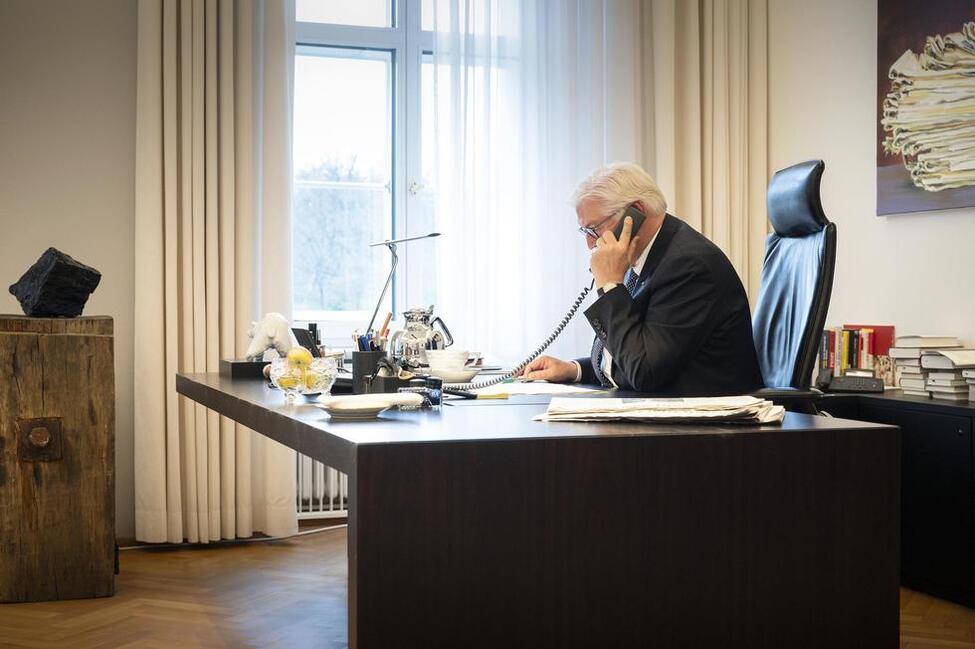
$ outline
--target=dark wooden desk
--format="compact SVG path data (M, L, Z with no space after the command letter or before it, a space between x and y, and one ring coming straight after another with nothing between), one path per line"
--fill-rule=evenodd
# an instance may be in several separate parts
M898 635L899 431L892 426L789 414L782 427L662 426L533 422L530 417L546 407L538 403L460 404L433 412L391 413L378 423L332 423L323 412L309 405L290 407L260 380L233 380L210 374L177 376L177 391L290 447L349 473L349 645L362 648L499 647L897 647Z

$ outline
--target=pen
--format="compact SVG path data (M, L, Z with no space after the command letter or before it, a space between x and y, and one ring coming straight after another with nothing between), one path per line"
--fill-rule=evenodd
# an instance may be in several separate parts
M466 399L477 399L478 395L472 392L462 390L447 388L443 388L443 392L451 395L460 397Z

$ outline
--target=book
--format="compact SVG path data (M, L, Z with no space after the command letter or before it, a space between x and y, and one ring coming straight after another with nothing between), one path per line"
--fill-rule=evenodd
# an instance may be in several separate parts
M930 384L926 386L926 390L933 393L944 394L968 394L968 386L948 386L930 385Z
M918 366L898 366L897 368L900 373L905 374L927 374L930 370L925 369Z
M849 330L842 330L841 361L839 368L841 375L849 366L850 345L851 339Z
M966 386L969 384L964 380L935 379L928 377L926 385L929 389L935 387L953 387Z
M952 394L937 392L932 392L930 397L937 399L958 402L966 402L970 400L968 392L960 393L952 393Z
M962 372L963 377L966 378L970 378L975 379L975 369L964 369Z
M904 389L902 394L909 396L914 396L926 398L930 398L930 394L926 390Z
M944 348L957 347L961 346L957 337L953 336L929 335L906 335L904 336L898 336L895 340L895 347L920 348Z
M919 356L915 358L899 358L894 361L897 367L911 367L920 368L920 358Z
M925 350L920 359L922 368L937 369L975 368L975 349L939 349L937 350Z
M975 385L970 385L969 390L969 400L971 401L975 401Z
M922 349L917 347L904 347L896 346L889 349L889 354L891 358L896 360L907 359L920 359Z
M912 378L902 378L900 382L901 387L907 389L915 389L922 390L926 389L927 385L926 380L922 378L918 379Z
M871 353L875 356L887 356L890 348L894 345L895 337L895 327L891 325L846 324L844 327L850 329L856 329L869 330L871 334L870 339Z
M934 380L963 380L963 376L962 371L958 370L954 371L930 371L927 378Z

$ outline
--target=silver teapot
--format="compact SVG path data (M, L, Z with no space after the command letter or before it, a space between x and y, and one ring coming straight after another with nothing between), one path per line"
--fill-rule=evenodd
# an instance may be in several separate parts
M417 307L404 311L405 325L403 329L394 333L389 343L390 356L395 361L402 361L413 367L418 367L426 363L425 349L443 349L454 343L453 338L443 321L438 317L433 317L433 304L429 308Z

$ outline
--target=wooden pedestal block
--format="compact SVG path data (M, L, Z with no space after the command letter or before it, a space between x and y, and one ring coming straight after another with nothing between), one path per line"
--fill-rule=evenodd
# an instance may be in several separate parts
M0 602L21 602L108 596L114 594L115 536L115 401L113 351L113 321L110 317L38 318L0 315Z

